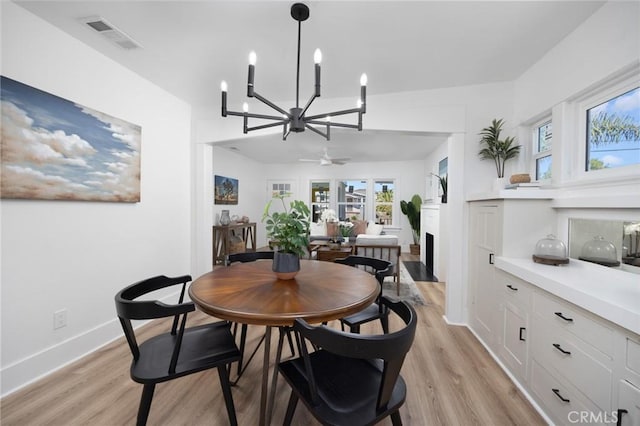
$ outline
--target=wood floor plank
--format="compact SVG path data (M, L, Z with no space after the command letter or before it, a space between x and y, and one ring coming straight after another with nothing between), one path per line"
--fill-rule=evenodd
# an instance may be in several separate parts
M419 318L415 341L401 372L408 385L407 401L401 410L404 425L544 425L543 420L467 328L447 325L443 319L445 283L417 282L418 286L428 302L427 306L416 306ZM4 426L51 425L134 425L142 386L129 379L131 356L124 338L106 346L82 359L0 400L0 423ZM148 425L227 425L228 421L216 371L209 371L157 385ZM260 351L238 384L232 389L239 425L258 424L261 369ZM281 424L289 394L286 384L279 379L272 425ZM317 425L300 403L294 417L295 425ZM157 321L141 331L146 337L170 329L169 321ZM253 348L264 331L264 327L250 326L248 347ZM197 312L189 320L190 326L213 321L210 316ZM363 326L363 333L381 332L379 323ZM272 348L277 344L277 333L273 333ZM400 326L398 319L391 322L391 328ZM404 254L406 260L420 260ZM392 424L387 418L381 425ZM284 356L290 356L285 345Z

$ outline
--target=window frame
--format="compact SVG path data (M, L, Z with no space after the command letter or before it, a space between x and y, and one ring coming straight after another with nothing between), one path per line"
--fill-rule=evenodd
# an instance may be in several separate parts
M640 164L634 164L626 166L593 170L586 171L587 155L587 111L601 104L609 101L619 96L640 86L640 78L634 75L630 77L609 85L600 87L577 103L575 124L576 126L577 154L572 162L572 179L579 182L605 181L611 179L615 179L634 178L640 174Z
M380 205L387 205L391 207L391 222L387 224L382 225L386 227L390 227L394 225L396 214L395 208L396 198L396 184L395 179L372 179L373 193L371 198L372 200L372 217L376 218L377 206ZM376 194L375 189L379 182L382 186L386 183L392 185L393 195L393 200L390 202L378 202L376 198Z
M553 178L553 174L552 172L550 178L544 179L538 178L537 173L538 170L537 165L538 160L546 157L550 157L553 165L553 154L554 150L553 137L553 122L552 115L548 114L542 119L535 122L531 127L531 147L532 145L531 154L531 176L533 176L533 180L544 182L550 182ZM538 146L538 139L539 129L548 124L552 124L552 136L549 150L539 151ZM553 172L553 168L551 165L551 170Z

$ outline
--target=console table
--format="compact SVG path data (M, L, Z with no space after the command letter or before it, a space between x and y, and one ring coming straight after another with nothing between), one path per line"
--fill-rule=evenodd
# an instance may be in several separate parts
M244 243L244 251L256 251L256 222L249 223L232 223L228 225L220 225L212 227L213 261L213 265L224 262L226 258L230 253L231 247L231 237L236 235L241 236ZM250 242L250 247L247 246Z

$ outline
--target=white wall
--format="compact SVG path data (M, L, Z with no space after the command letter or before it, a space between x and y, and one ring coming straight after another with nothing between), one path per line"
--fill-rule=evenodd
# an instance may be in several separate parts
M529 120L546 111L550 112L552 107L561 102L579 95L584 91L629 64L639 59L640 53L640 3L636 1L613 1L607 3L524 73L515 82L514 118L518 123Z
M191 112L188 105L10 2L2 2L2 74L6 76L64 98L137 124L142 127L141 176L141 203L122 203L2 200L1 234L2 354L2 395L90 351L121 334L113 299L116 292L130 283L157 274L176 275L190 273L190 162ZM53 331L53 311L67 309L69 326Z

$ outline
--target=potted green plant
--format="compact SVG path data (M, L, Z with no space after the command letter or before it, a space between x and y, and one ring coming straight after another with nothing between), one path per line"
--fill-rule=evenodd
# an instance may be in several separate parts
M521 149L521 145L514 145L515 141L515 137L507 137L501 141L500 136L504 122L503 119L497 120L493 118L491 126L482 129L479 134L481 137L480 144L482 148L479 152L480 158L484 160L493 160L495 165L498 179L504 178L505 166L506 161L517 157Z
M291 201L288 208L284 200L289 194L276 196L266 204L261 221L265 223L267 235L276 250L274 257L272 269L280 279L293 279L300 269L300 256L304 255L309 243L310 210L306 204L299 200ZM279 199L284 207L282 212L270 212L272 203L275 199Z
M412 233L414 244L410 244L410 254L420 255L420 238L419 234L420 228L420 212L422 201L420 194L414 194L410 201L406 201L402 200L400 203L402 213L406 215L412 229Z
M446 205L447 201L447 196L448 190L447 192L448 186L447 179L448 179L447 175L441 176L432 173L432 175L438 178L442 190L441 203Z

